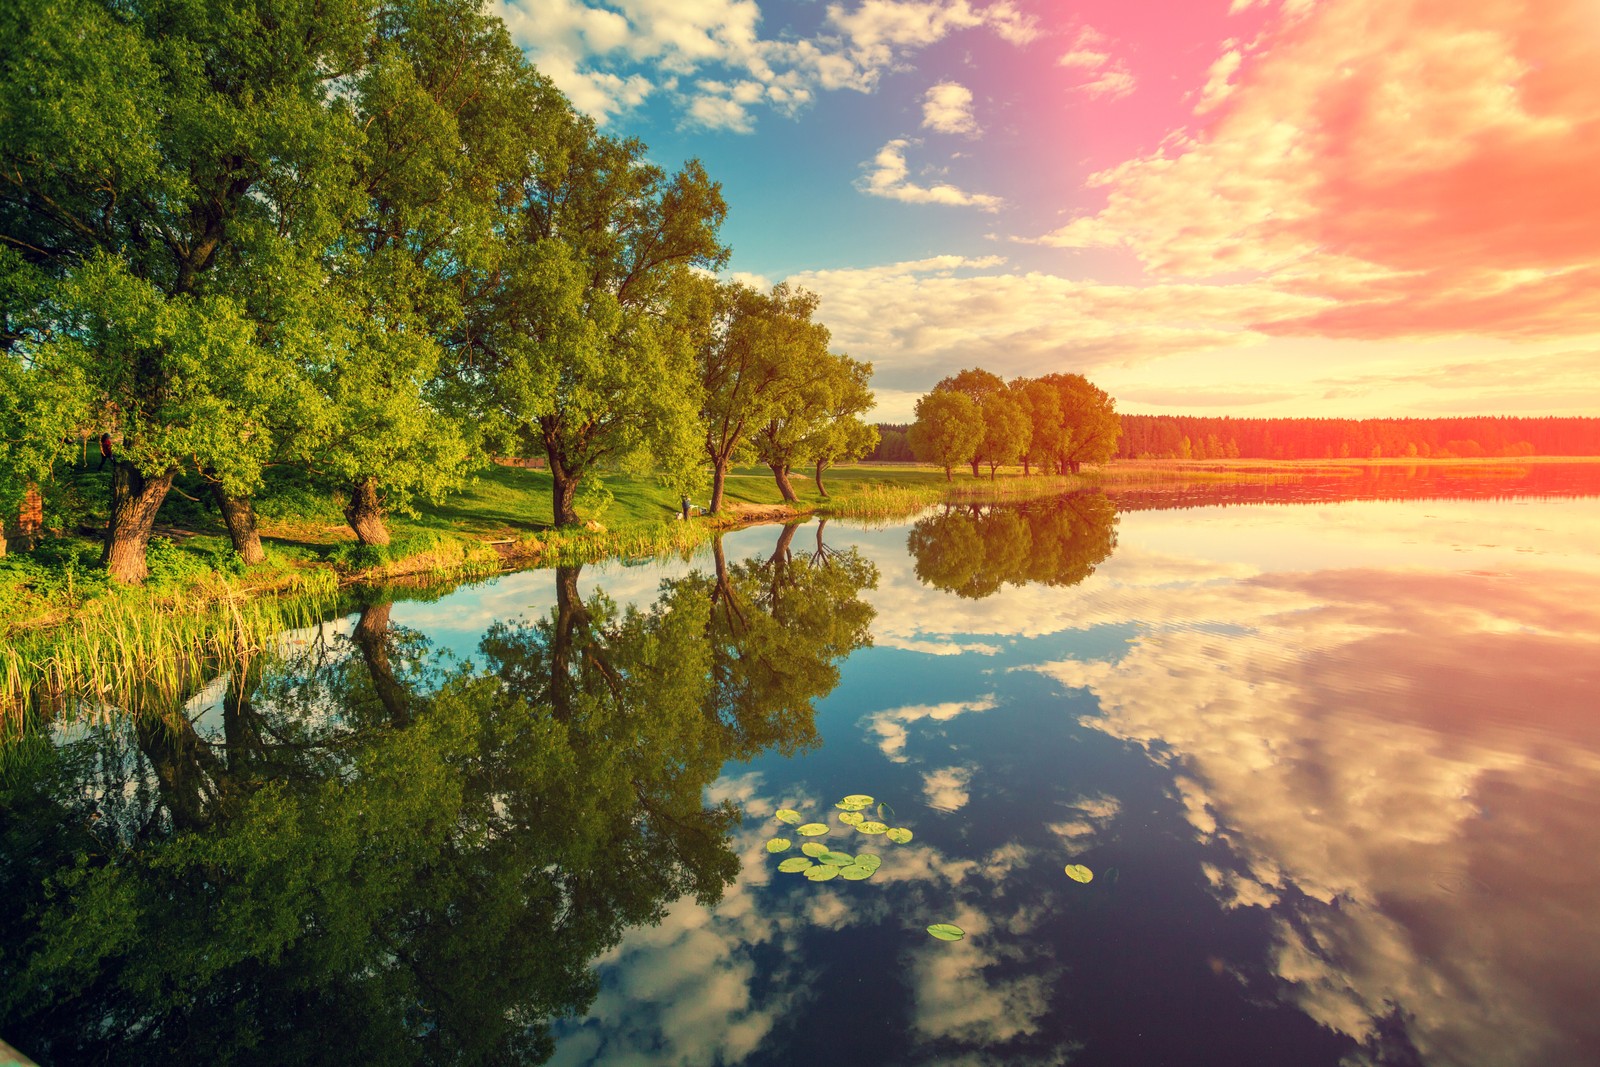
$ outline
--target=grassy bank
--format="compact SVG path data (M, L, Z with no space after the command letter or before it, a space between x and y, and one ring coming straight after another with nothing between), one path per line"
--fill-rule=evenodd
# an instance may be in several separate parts
M1355 477L1373 467L1444 467L1484 471L1509 461L1354 460L1266 462L1255 460L1185 461L1120 461L1070 477L1023 476L1019 468L1002 468L995 479L960 469L949 482L939 468L907 464L853 464L825 474L826 496L800 471L792 479L799 501L787 505L766 468L737 468L728 477L723 515L678 521L679 499L652 476L608 478L604 491L579 502L587 527L560 531L551 528L550 476L541 470L500 466L488 467L464 490L409 517L391 518L392 543L380 549L355 543L336 503L291 486L268 483L257 504L268 562L246 569L231 550L220 521L199 492L173 494L150 550L151 579L142 589L114 589L98 568L97 525L102 524L107 475L82 466L47 498L47 522L70 532L49 540L33 553L0 558L0 639L14 642L19 634L52 629L107 613L191 614L204 606L263 596L326 597L341 586L413 577L456 579L522 566L665 554L691 549L720 529L817 513L840 517L892 519L943 501L974 502L1036 498L1094 485L1108 488L1218 483L1274 484L1306 478ZM1516 467L1561 461L1542 458L1515 461Z

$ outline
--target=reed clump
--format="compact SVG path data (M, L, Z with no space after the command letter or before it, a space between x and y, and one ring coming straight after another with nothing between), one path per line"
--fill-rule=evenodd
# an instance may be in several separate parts
M194 601L156 600L134 594L101 598L49 630L34 630L12 635L0 651L0 733L13 736L35 715L58 721L103 720L121 710L177 708L212 678L245 665L253 659L277 655L278 634L313 623L325 613L326 598L313 595L284 598L253 597L232 586L218 596L196 594Z

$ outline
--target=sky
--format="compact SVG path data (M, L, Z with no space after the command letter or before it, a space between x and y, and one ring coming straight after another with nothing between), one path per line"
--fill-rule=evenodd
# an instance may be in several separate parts
M1121 412L1254 416L1600 415L1600 0L494 0L516 43L606 133L640 138L667 168L698 157L724 189L730 276L764 287L784 280L815 292L835 349L874 363L878 421L909 421L916 398L947 373L979 365L1007 377L1080 372L1113 395Z

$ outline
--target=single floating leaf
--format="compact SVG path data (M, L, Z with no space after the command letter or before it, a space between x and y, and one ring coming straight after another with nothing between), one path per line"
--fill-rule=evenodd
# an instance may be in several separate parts
M856 829L861 833L871 835L885 834L889 828L886 824L874 821L866 821L857 825Z
M1085 866L1078 864L1073 864L1065 866L1065 873L1074 880L1081 883L1087 883L1091 881L1093 877L1092 871Z
M850 866L854 863L854 859L847 854L831 851L826 851L818 858L822 863L840 867Z
M864 853L856 855L855 864L859 866L866 866L874 870L881 866L882 860L878 855L869 853Z
M797 811L793 809L784 808L778 810L774 817L778 820L790 824L800 824L803 820L803 816Z
M796 856L783 860L778 866L778 870L783 873L797 873L805 870L813 866L812 861L804 857Z
M964 931L955 925L946 923L939 923L927 926L927 932L937 939L945 941L956 941L964 938Z
M848 811L860 811L874 804L874 798L868 795L854 794L845 797L835 805L839 808Z
M830 880L838 876L841 868L830 865L821 865L807 868L804 872L804 876L810 880L819 882Z
M816 858L821 856L830 851L827 846L818 842L806 842L801 845L801 852L809 857Z
M863 880L870 877L877 869L876 867L856 864L839 868L839 877L848 880Z
M839 814L839 820L844 824L853 826L858 825L865 820L865 815L859 811L844 811Z
M910 842L913 837L913 832L908 829L899 827L896 827L887 829L886 834L887 839L898 844L902 844Z
M879 802L876 809L880 821L888 823L894 821L894 809L888 804L884 802Z
M828 833L828 828L825 824L819 823L808 823L798 827L796 832L801 835L811 837L824 835Z
M792 844L791 840L786 838L775 838L770 840L766 844L766 850L770 853L779 853L788 850Z

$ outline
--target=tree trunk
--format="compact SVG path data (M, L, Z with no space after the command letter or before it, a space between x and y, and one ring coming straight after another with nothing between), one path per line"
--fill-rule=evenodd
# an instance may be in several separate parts
M716 515L721 511L728 462L726 458L713 456L713 481L708 510L710 514Z
M1075 459L1069 461L1070 474L1076 475L1080 473L1081 469L1081 461Z
M976 478L980 477L980 458L974 457L969 460L973 477Z
M1022 464L1024 468L1024 476L1026 477L1030 475L1030 460L1028 456L1024 456L1022 459Z
M824 498L829 498L823 482L823 473L827 462L819 460L816 464L815 471L815 483L820 496Z
M579 525L579 520L575 507L575 502L579 479L569 474L565 466L561 464L556 456L551 455L549 465L552 476L552 500L554 525L558 527L569 527Z
M171 467L157 477L148 479L129 461L115 461L111 490L111 511L102 562L113 581L125 584L141 584L148 576L146 550L158 511L174 480L177 470Z
M560 566L556 570L556 616L554 629L549 645L549 659L551 675L550 700L555 717L562 722L570 721L572 710L572 697L576 684L574 676L577 630L587 619L587 612L577 585L582 565Z
M777 485L784 500L791 504L797 503L797 497L789 481L787 465L782 463L775 465L768 464L774 475Z
M771 564L789 563L792 559L792 543L798 528L798 524L786 524L782 528L773 553L769 560Z
M30 551L37 547L41 539L43 531L43 502L40 487L35 483L28 483L19 510L16 527L18 548L23 551ZM5 549L3 532L0 532L0 555L4 554Z
M364 545L384 546L390 544L390 535L384 521L383 510L377 495L375 478L370 477L351 489L349 501L344 511L348 523L356 535L359 542Z
M228 531L233 547L248 566L265 562L265 556L261 543L252 504L248 497L233 497L228 495L220 483L212 483L213 495Z
M989 466L990 477L992 482L996 480L996 469L997 465L991 463Z
M360 651L375 691L388 716L391 725L401 727L410 722L410 703L408 691L395 677L390 660L388 639L390 628L391 603L369 604L362 609L353 633L353 640Z
M953 481L952 474L952 467L946 466L944 469L946 476L947 482Z

